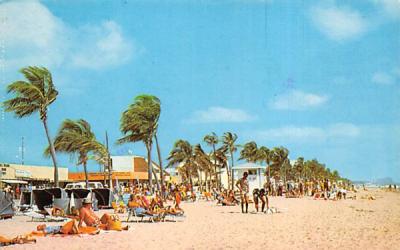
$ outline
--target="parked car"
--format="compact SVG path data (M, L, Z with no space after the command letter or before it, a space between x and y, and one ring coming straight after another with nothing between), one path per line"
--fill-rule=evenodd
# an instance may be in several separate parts
M66 185L65 189L77 189L86 188L86 183L84 182L79 182L75 183L70 183ZM94 188L103 188L103 187L102 183L98 182L89 182L89 187L87 187L91 189Z

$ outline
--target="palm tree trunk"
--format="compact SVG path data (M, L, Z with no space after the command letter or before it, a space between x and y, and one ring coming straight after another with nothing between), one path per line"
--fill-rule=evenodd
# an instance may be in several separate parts
M52 158L54 169L54 179L55 187L59 187L59 181L58 168L56 159L56 155L54 145L50 137L48 128L47 123L47 119L46 117L42 119L42 121L44 126L50 149L50 153Z
M152 175L152 166L151 162L152 164L151 155L151 143L147 143L146 146L147 151L148 169L148 174L149 188L151 193L153 193Z
M83 165L84 169L85 177L86 188L89 188L88 172L87 169L87 162L85 161L83 161Z
M157 135L155 134L154 136L156 144L157 151L159 163L160 169L161 188L161 190L164 186L164 176L162 160L160 147L158 141ZM162 192L161 196L164 198L164 194Z
M233 154L232 150L230 150L231 158L231 170L230 168L231 172L231 189L234 190L234 171L233 169L234 165L234 161Z
M151 171L153 172L153 176L156 183L157 189L160 190L161 190L160 187L159 181L157 175L156 176L156 171Z
M215 156L216 151L215 144L213 144L214 159L214 163L215 175L216 187L219 191L220 188L219 177L219 175L217 171L217 163L216 154Z
M200 171L199 169L199 180L200 190L202 193L203 189L202 174L202 173L201 169Z
M207 179L208 175L206 170L205 173L205 190L208 191L209 191L208 184L208 177Z

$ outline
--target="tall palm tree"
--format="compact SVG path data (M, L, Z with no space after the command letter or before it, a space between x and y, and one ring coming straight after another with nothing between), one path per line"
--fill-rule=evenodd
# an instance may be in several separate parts
M225 132L223 136L223 143L225 147L229 150L231 161L230 171L227 169L228 174L230 172L231 178L231 188L233 191L234 187L234 173L233 169L234 165L234 154L237 150L237 145L235 144L238 137L237 134L229 132Z
M106 172L106 168L108 171L109 186L111 189L112 185L112 181L111 162L111 158L108 146L107 146L100 143L98 145L93 152L92 159L96 161L99 165L103 166L104 180L104 184L106 184L107 177ZM108 140L108 136L106 132L106 144L108 144L107 142Z
M216 150L216 146L218 143L219 142L218 137L213 131L211 134L207 135L203 138L203 141L206 142L207 145L212 147L213 150L212 153L213 154L215 155ZM220 187L219 179L218 175L216 158L214 158L214 163L215 177L216 185L219 190Z
M284 147L280 146L282 147L277 147L273 148L272 152L272 165L275 169L275 171L276 171L280 170L281 174L284 178L285 184L286 182L287 170L289 159L288 160L289 150Z
M298 157L298 158L295 163L294 166L296 174L298 177L298 179L300 179L304 177L304 173L305 171L304 167L305 169L304 162L304 158L302 157Z
M195 163L195 156L193 150L193 148L188 141L183 140L179 140L174 143L174 145L172 150L170 153L168 158L169 162L168 167L173 166L180 165L180 166L177 171L180 171L184 178L189 179L190 184L193 189L193 182L192 177L197 171Z
M156 96L148 95L140 95L135 98L133 103L123 113L121 118L120 129L124 136L118 140L118 144L142 141L144 144L147 151L149 185L152 193L153 189L152 174L153 174L151 153L153 144L153 138L156 134L161 110L160 100Z
M243 148L240 152L240 156L239 160L246 160L246 161L256 163L259 159L258 147L257 144L253 141L250 142L246 143L243 147Z
M42 67L30 66L31 67L22 68L20 71L28 81L16 81L8 85L7 92L15 94L15 97L8 100L3 103L6 112L13 112L17 118L22 118L30 115L39 111L40 118L43 124L50 149L50 152L54 168L54 178L55 186L59 187L58 167L53 142L52 142L47 124L49 106L55 101L58 94L53 83L51 73L46 68Z
M89 159L89 153L92 153L96 151L100 152L104 146L97 141L94 133L92 132L90 124L86 121L82 119L76 121L68 119L66 119L61 125L55 138L54 142L54 146L56 151L70 154L78 155L78 161L77 165L83 165L85 176L86 187L89 186L87 166L87 163ZM45 151L45 155L48 155L50 153L50 149L48 147Z
M226 155L228 151L228 148L224 145L216 149L216 150L214 154L212 154L212 158L213 158L216 164L219 173L221 173L221 169L226 168L227 175L228 179L228 187L226 188L229 188L230 180L230 171L228 167L228 159ZM221 185L223 184L221 183L220 183Z
M265 146L261 146L258 150L257 153L257 157L259 161L264 162L266 163L267 171L267 184L269 185L271 173L270 168L272 157L272 151L266 147Z
M205 177L205 186L206 190L209 190L208 181L208 176L211 176L213 172L213 162L212 164L210 155L205 153L200 144L196 144L193 148L195 159L199 172L200 181L200 186L202 189L202 173L204 173Z
M161 151L160 146L158 140L157 134L155 132L154 137L156 145L156 147L159 163L160 171L161 187L164 187L164 171L162 159L161 155ZM165 198L163 192L160 193L162 193L162 197Z

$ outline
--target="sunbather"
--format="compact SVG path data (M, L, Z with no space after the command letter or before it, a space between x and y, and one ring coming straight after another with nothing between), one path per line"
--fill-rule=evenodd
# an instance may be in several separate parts
M95 214L92 208L92 201L87 198L83 200L82 207L80 210L80 218L79 222L78 227L82 227L83 221L87 226L99 228L105 230L128 230L128 226L123 227L121 225L120 228L115 228L116 220L118 217L114 215L112 216L106 213L100 218Z
M37 226L37 231L35 232L32 233L34 234L39 233L43 233L44 235L61 234L78 234L79 232L78 226L76 221L75 220L71 220L63 225L49 226L45 224L42 224Z
M134 210L136 214L140 214L155 215L160 213L158 212L153 211L147 207L146 206L146 205L144 201L143 202L143 198L141 195L137 194L138 195L131 195L130 200L128 203L129 208L134 209Z
M21 236L21 235L11 239L1 236L0 237L0 246L6 246L16 244L34 243L36 243L36 239L31 236Z

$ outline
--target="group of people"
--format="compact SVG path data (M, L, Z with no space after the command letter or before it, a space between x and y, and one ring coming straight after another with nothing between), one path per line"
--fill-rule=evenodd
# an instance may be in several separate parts
M284 196L287 198L298 198L306 196L314 197L314 199L337 200L349 198L347 193L350 191L356 192L354 185L332 182L329 179L308 181L297 181L299 182L288 181L285 186L283 181L276 181L272 178L267 182L266 182L263 188L257 188L253 189L252 196L256 212L266 212L270 209L268 196ZM239 191L241 208L242 213L248 213L250 190L247 178L249 173L244 172L243 177L236 182L236 186ZM217 196L218 203L226 206L235 205L240 202L235 198L235 194L233 190L222 190Z
M243 176L243 177L239 179L236 183L236 187L239 189L241 202L241 209L242 213L248 213L248 208L250 191L249 184L247 179L248 177L248 173L244 171ZM253 199L255 206L256 211L259 212L259 203L261 203L261 212L264 212L268 211L264 209L269 209L268 191L264 188L258 189L257 188L253 190Z
M130 190L125 189L124 195L129 195L129 199L125 204L123 201L122 194L119 199L121 200L118 205L114 202L113 206L115 213L124 213L128 210L132 211L136 214L143 215L148 215L153 216L157 215L161 220L166 214L176 215L180 215L184 213L183 209L180 207L181 199L182 201L181 193L179 189L174 190L173 197L169 197L171 201L172 199L173 205L168 207L165 203L167 197L162 197L161 192L159 191L155 191L154 195L152 195L146 185L135 185L128 189Z

